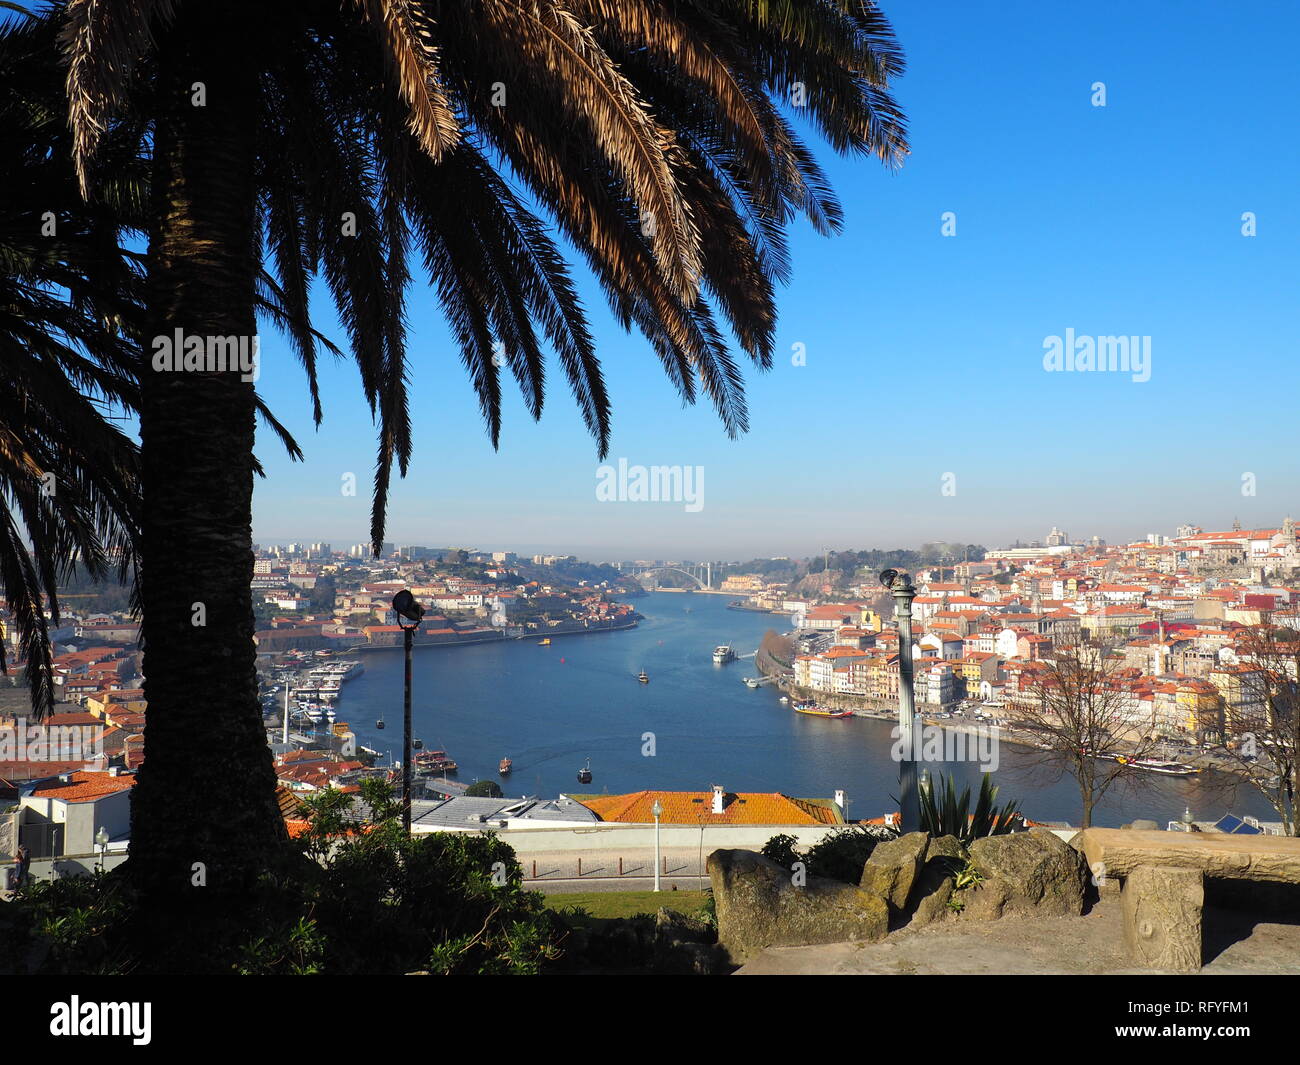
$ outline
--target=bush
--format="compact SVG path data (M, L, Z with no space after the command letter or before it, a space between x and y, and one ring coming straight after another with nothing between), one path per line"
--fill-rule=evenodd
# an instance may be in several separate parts
M796 837L786 834L777 834L766 841L761 851L762 855L783 866L789 868L797 861L803 860L798 850Z
M91 875L47 881L28 880L0 910L6 920L0 924L0 971L10 974L30 973L118 975L130 971L135 962L119 934L133 901L121 877L97 871Z
M559 945L567 933L564 923L544 907L543 895L522 889L522 870L512 849L493 834L445 833L408 837L401 828L401 809L390 785L373 779L362 784L362 795L372 812L372 822L362 825L349 816L353 797L331 790L309 800L314 815L309 833L286 847L282 867L267 873L236 910L204 913L202 927L162 927L162 917L137 905L122 867L110 873L30 884L0 908L0 967L12 973L95 973L204 971L246 974L479 973L535 973L561 955Z
M893 833L879 830L867 825L850 825L837 828L810 848L804 858L809 874L828 879L832 879L857 885L861 881L863 868L875 847L882 839L892 838Z

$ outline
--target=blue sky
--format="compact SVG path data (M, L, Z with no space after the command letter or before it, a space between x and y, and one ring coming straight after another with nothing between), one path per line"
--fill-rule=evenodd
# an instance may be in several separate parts
M704 467L704 506L596 501L596 451L555 371L546 411L539 425L510 397L499 452L492 451L455 351L427 288L412 289L411 340L415 462L390 499L389 538L398 542L571 552L592 558L796 556L831 548L912 545L935 539L1002 545L1060 527L1076 537L1131 538L1191 521L1207 527L1272 524L1300 507L1297 497L1295 347L1300 296L1300 125L1295 118L1300 5L1287 2L903 2L883 2L909 59L896 93L910 116L912 155L899 172L821 152L848 215L843 234L826 240L799 226L792 235L794 282L780 292L777 355L770 373L748 373L751 432L730 442L707 404L683 409L644 341L615 327L596 289L579 270L615 409L611 461ZM255 537L260 541L325 540L337 547L367 539L374 433L351 365L322 366L325 425L315 432L301 372L280 338L264 337L263 395L304 446L307 462L291 464L266 432L258 443L269 477L255 489ZM1151 379L1139 384L1126 374L1044 372L1043 338L1074 333L1151 337ZM941 216L955 211L956 236L941 236ZM1257 236L1241 235L1245 211L1256 214ZM339 491L346 472L360 482L355 498ZM1093 107L1093 83L1105 83L1106 107ZM791 365L793 345L804 344L807 365ZM1242 495L1242 475L1254 474L1256 495Z

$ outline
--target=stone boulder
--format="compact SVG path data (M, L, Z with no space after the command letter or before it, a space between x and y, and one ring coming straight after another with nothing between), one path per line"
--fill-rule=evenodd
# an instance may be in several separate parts
M691 917L667 908L662 908L656 913L654 943L654 970L660 973L706 975L722 971L728 966L725 952L717 945L715 930L706 920Z
M707 864L716 906L719 942L734 964L742 964L769 946L796 946L855 941L876 941L888 933L889 913L885 899L852 885L809 876L801 886L796 885L792 871L750 850L718 850L709 855Z
M961 843L956 837L949 835L930 840L925 863L913 889L914 910L908 927L915 928L923 927L947 915L949 902L953 895L956 875L965 865L966 855Z
M966 893L964 915L977 919L997 918L1006 912L1024 912L1039 915L1080 915L1083 911L1087 878L1087 867L1081 854L1049 831L1035 828L1031 831L985 837L972 842L969 848L971 861L984 882Z
M915 882L926 859L930 840L926 832L913 832L876 845L864 867L859 886L864 890L885 899L896 912L905 910Z

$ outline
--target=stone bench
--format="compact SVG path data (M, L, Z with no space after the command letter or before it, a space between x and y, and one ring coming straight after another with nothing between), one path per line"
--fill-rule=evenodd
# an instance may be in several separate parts
M1096 881L1113 877L1122 881L1121 904L1126 944L1134 960L1147 967L1179 971L1197 971L1202 965L1202 914L1205 879L1300 885L1300 837L1145 831L1089 828L1072 837L1071 845L1084 854Z

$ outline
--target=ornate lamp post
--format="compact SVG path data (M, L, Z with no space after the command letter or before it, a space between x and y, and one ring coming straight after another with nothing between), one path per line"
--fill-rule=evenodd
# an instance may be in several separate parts
M411 711L413 634L424 614L424 608L417 603L409 590L403 589L392 599L392 606L397 616L398 625L402 628L404 641L404 733L402 779L403 828L409 835L411 822L411 783L412 727Z
M920 830L920 816L917 772L918 768L915 734L916 723L912 651L912 602L917 592L908 574L888 568L880 574L881 583L889 589L894 599L899 641L899 725L901 745L900 774L900 832L906 833Z
M655 863L654 892L660 892L660 870L661 866L660 849L660 820L663 810L661 802L656 798L651 811L655 820Z
M109 835L105 827L101 825L95 835L94 840L100 850L99 868L100 872L104 872L107 846L110 840Z

